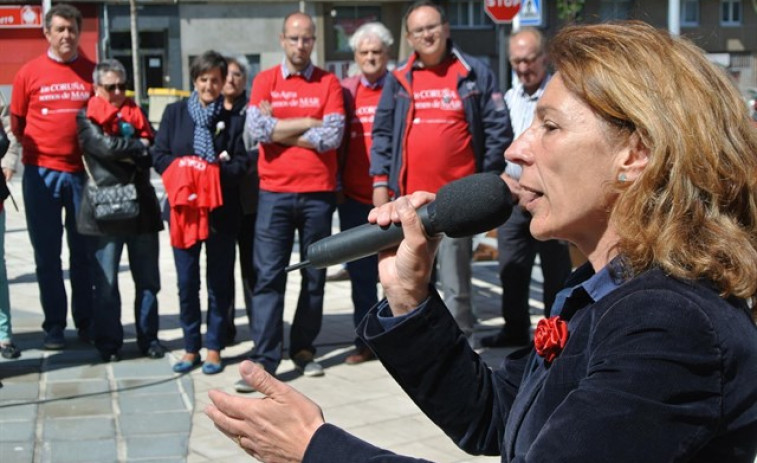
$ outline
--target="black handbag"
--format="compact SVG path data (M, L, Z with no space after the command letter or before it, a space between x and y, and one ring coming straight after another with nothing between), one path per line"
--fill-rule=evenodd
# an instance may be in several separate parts
M96 221L108 221L130 219L139 216L139 204L137 194L137 189L133 183L99 187L91 183L88 183L86 192L94 213L94 217Z

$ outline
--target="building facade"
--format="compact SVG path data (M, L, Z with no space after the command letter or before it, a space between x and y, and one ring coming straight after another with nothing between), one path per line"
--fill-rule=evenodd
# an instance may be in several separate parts
M143 95L147 95L147 88L172 88L190 90L189 65L191 59L209 48L226 54L246 56L253 73L278 63L282 59L279 38L283 16L293 11L304 10L316 18L317 38L313 60L342 77L350 73L352 58L347 41L354 30L367 21L378 20L387 25L396 37L391 56L397 61L406 58L409 50L401 24L404 11L411 2L400 0L317 0L295 1L261 0L254 1L204 0L137 0L137 25L139 37L139 64ZM727 68L743 91L757 87L757 0L680 0L680 33L708 52L711 59ZM504 83L509 82L506 55L500 59L501 40L511 29L512 25L496 26L484 12L484 0L439 0L447 12L453 39L465 51L489 63ZM81 51L94 60L111 56L123 62L131 76L133 71L131 44L130 11L128 2L71 2L83 11L85 18L82 34ZM3 29L2 5L40 5L34 2L11 2L0 0L0 46L5 52L0 64L0 89L8 94L13 75L22 64L48 47L39 27ZM668 28L668 2L653 0L586 0L577 22L590 23L619 19L640 19L661 28ZM541 26L547 36L553 35L567 20L558 18L557 0L524 0L521 7L538 10Z

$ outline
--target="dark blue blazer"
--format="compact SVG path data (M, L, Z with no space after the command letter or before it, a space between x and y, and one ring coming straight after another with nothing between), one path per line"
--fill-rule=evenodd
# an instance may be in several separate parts
M416 404L464 450L472 454L502 455L502 462L713 462L754 462L757 451L757 330L743 300L723 300L709 284L684 282L665 275L661 270L651 270L629 281L595 303L582 291L567 301L561 316L569 320L569 339L562 353L549 365L527 349L510 355L499 370L492 372L469 346L436 292L424 306L386 332L375 315L381 304L370 312L357 331ZM374 447L329 424L318 429L306 452L304 462L403 462L418 461ZM590 272L590 266L576 272Z
M212 231L221 231L226 233L237 234L241 221L242 211L239 194L239 184L250 169L251 158L245 149L242 137L245 123L243 115L223 109L220 113L218 120L211 123L214 127L218 121L223 121L225 128L214 135L214 145L217 155L225 149L231 157L229 162L220 162L220 177L223 199L223 206L212 211L210 217L210 226ZM164 111L151 153L155 170L161 175L177 157L195 155L193 145L195 124L189 113L187 100L169 104Z

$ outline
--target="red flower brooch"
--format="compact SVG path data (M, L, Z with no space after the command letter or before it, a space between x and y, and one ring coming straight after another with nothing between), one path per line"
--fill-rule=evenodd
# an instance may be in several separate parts
M537 354L543 357L547 363L552 362L560 353L566 344L569 336L568 327L567 323L558 316L554 316L547 319L545 318L540 320L537 325L534 338L534 343Z

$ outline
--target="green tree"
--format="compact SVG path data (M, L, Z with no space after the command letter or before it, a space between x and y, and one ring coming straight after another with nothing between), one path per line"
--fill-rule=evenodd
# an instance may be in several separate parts
M584 6L585 0L557 0L558 16L560 19L569 22L578 22L581 20L581 16Z

